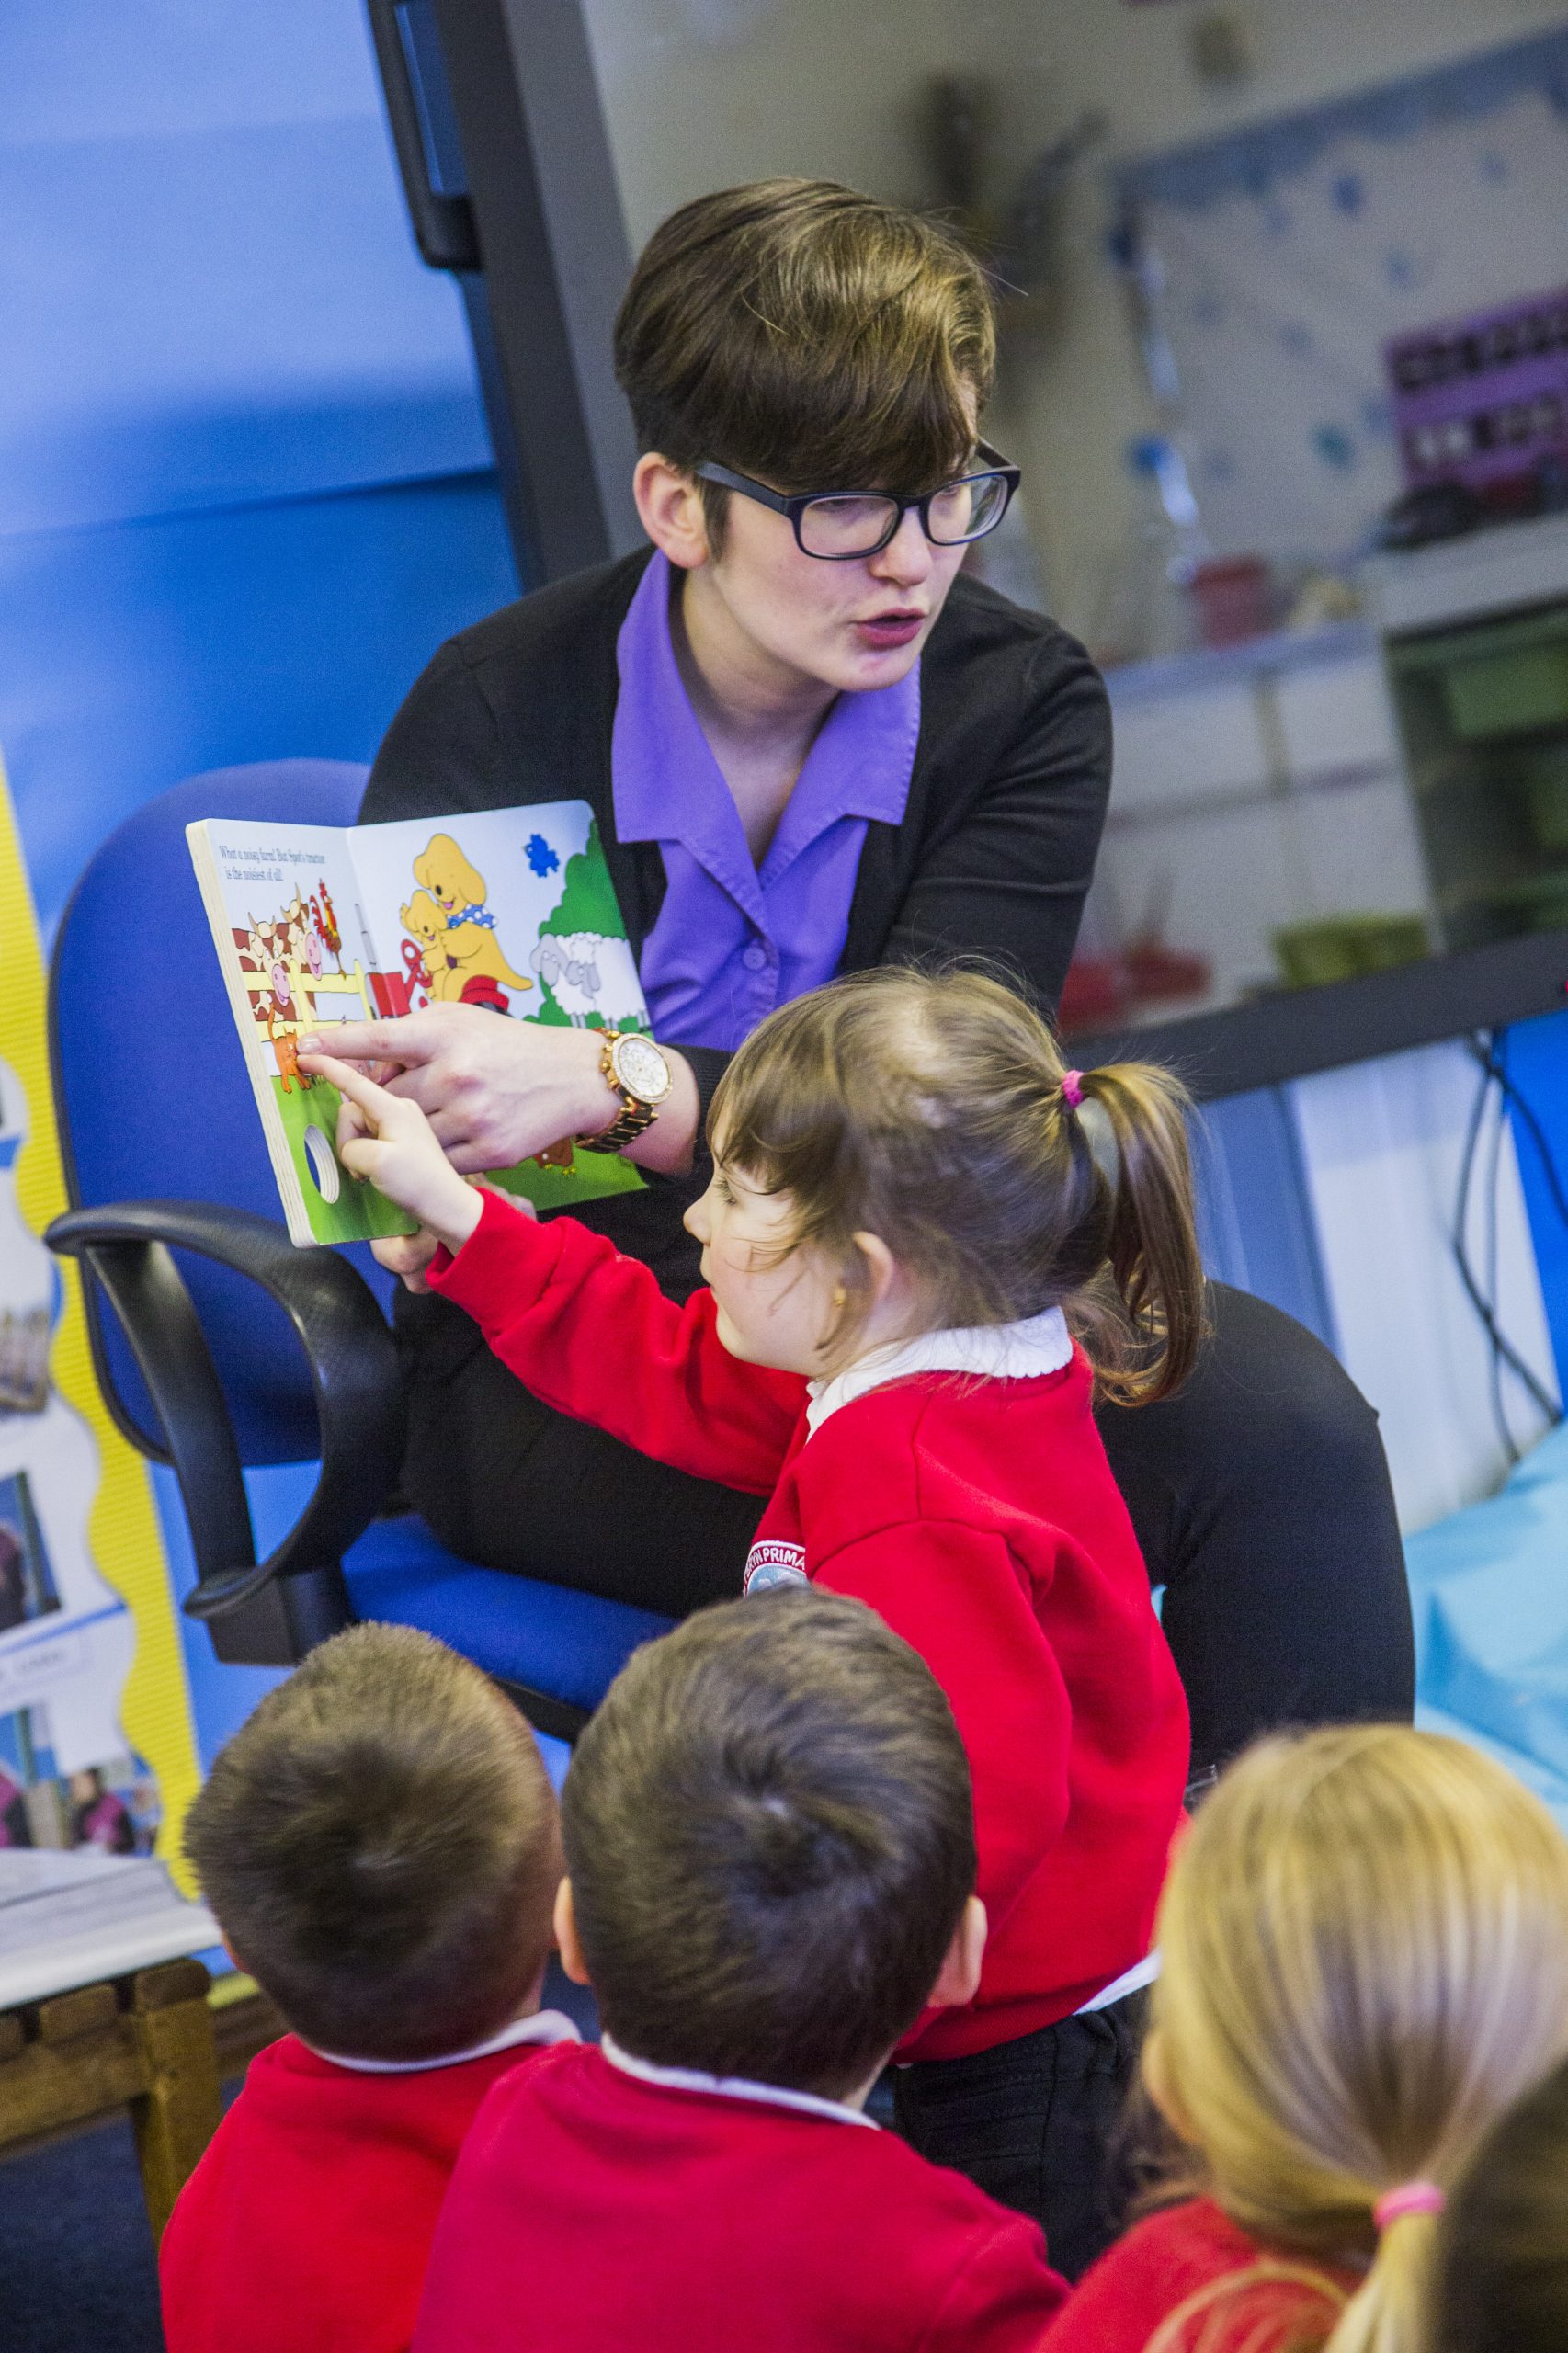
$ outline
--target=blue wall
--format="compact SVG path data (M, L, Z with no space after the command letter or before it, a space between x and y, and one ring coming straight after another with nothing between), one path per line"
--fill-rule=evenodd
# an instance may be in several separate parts
M418 262L404 217L359 0L8 0L0 13L0 740L46 929L95 845L133 807L196 769L293 754L369 760L403 691L442 638L517 594L459 296ZM201 1746L209 1756L272 1676L214 1668L207 1638L187 1623L187 1656ZM256 1495L262 1534L280 1532L310 1474L262 1473ZM154 1479L178 1587L192 1573L172 1480Z
M0 734L44 922L51 923L85 855L131 806L196 768L293 753L368 758L405 687L443 636L517 593L459 296L418 262L403 216L359 0L9 0L1 14L0 316Z

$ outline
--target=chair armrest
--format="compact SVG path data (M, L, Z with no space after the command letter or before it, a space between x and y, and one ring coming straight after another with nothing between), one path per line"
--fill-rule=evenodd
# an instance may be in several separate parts
M246 1211L185 1200L142 1200L71 1211L53 1221L44 1237L51 1250L84 1261L114 1309L163 1424L188 1519L199 1581L183 1607L201 1621L239 1610L272 1582L335 1564L380 1508L399 1469L404 1440L404 1405L392 1337L372 1294L354 1267L329 1249L297 1250L281 1227ZM321 1467L314 1492L287 1538L259 1564L235 1438L222 1389L187 1287L170 1252L189 1249L256 1282L289 1314L311 1371L319 1427Z

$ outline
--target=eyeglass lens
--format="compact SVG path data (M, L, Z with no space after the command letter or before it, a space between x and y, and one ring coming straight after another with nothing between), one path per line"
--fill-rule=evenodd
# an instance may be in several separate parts
M898 508L893 499L867 494L829 495L812 500L801 514L801 540L807 552L831 558L873 553L885 544L897 522ZM999 521L1008 497L1006 476L986 474L952 483L932 495L927 509L929 536L935 544L960 544L986 533Z

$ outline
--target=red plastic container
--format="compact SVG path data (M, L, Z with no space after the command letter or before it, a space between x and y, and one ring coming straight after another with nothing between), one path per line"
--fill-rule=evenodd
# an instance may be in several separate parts
M1270 626L1267 563L1259 556L1243 556L1209 562L1197 568L1190 584L1202 642L1209 647L1221 647L1242 642L1266 633Z

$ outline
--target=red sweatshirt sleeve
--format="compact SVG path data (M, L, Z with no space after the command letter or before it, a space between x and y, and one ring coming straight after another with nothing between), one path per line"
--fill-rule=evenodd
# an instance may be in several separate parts
M971 1765L979 1865L978 1889L994 1931L1060 1836L1067 1819L1071 1706L1057 1660L1039 1623L1022 1577L1003 1536L960 1522L920 1519L892 1526L846 1544L815 1566L814 1583L864 1600L927 1662L949 1700Z
M1045 2245L1037 2224L1012 2216L966 2265L934 2314L918 2353L1038 2353L1045 2332L1069 2294L1066 2281L1050 2267Z
M642 1452L701 1478L759 1495L771 1493L807 1398L801 1378L744 1363L730 1355L715 1334L712 1293L699 1290L683 1308L666 1298L649 1269L567 1216L539 1222L487 1190L481 1222L456 1257L440 1250L429 1269L430 1287L462 1306L478 1323L491 1348L538 1398L557 1410L601 1427Z

